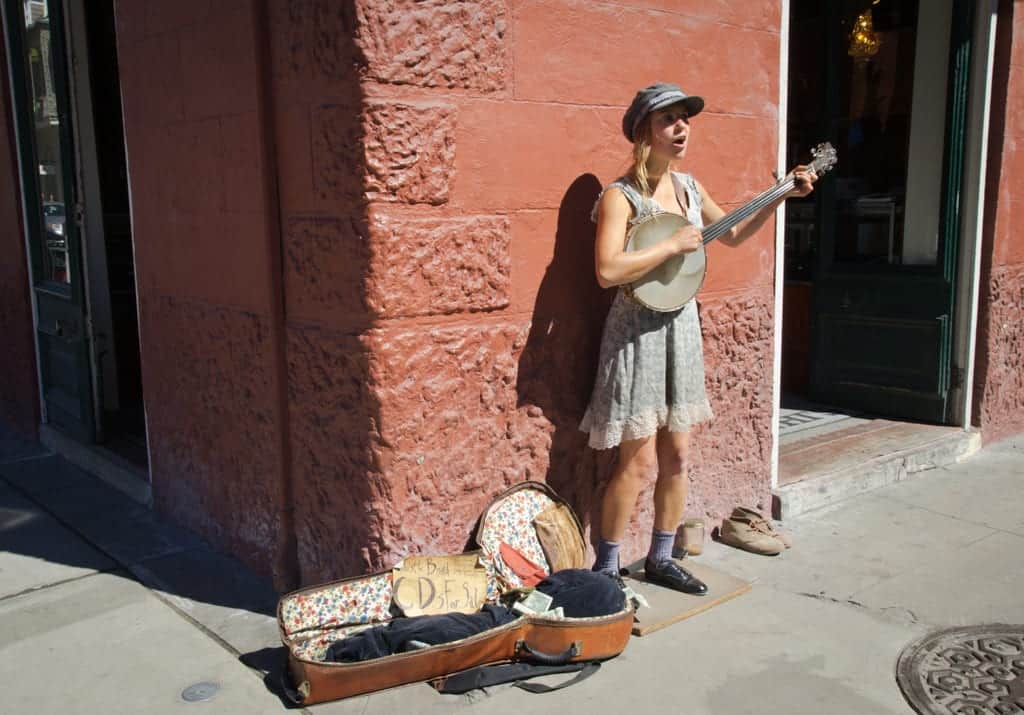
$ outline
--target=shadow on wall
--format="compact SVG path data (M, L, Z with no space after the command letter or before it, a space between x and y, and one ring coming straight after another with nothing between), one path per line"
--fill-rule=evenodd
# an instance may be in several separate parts
M517 389L519 406L538 406L554 427L546 482L570 504L580 518L585 530L599 519L600 497L614 461L614 450L596 452L587 447L587 435L578 429L588 403L595 376L603 324L614 293L600 288L594 276L594 251L595 229L590 214L602 187L594 174L583 174L571 184L560 203L553 258L547 268L537 294L527 343L519 359Z
M386 498L387 488L381 468L380 406L376 396L368 334L378 320L367 299L372 257L369 242L367 141L370 128L360 78L368 62L356 42L357 12L353 0L335 3L320 0L301 3L270 1L274 113L276 134L284 277L290 497L299 584L312 584L372 570L380 565L382 530L374 504Z

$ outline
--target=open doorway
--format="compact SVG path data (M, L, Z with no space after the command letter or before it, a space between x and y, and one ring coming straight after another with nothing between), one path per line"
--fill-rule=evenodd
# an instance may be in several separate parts
M31 266L44 420L48 429L78 445L105 447L142 474L148 472L127 177L117 61L113 0L22 0L5 4L3 17L11 72L11 86L20 160L25 226Z
M97 399L97 441L138 466L147 467L146 431L142 387L136 288L125 143L121 102L113 0L73 0L69 4L72 51L75 57L73 89L75 96L86 259L89 265L87 290L93 325L94 354L93 361Z
M796 443L830 445L830 435L849 436L888 433L908 439L905 424L951 425L951 401L961 375L953 361L954 313L972 12L971 3L958 0L836 0L791 0L789 22L788 166L806 159L807 148L827 139L838 149L839 165L810 198L790 201L786 210L782 340L779 485L795 479L786 449ZM919 430L933 440L935 427ZM841 456L834 443L825 451Z

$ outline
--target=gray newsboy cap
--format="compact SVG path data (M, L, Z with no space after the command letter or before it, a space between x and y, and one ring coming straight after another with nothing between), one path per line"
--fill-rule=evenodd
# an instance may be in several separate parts
M637 92L632 102L623 117L622 124L623 133L630 142L634 141L636 131L642 122L651 112L680 102L684 103L689 116L696 116L704 107L703 97L686 95L679 86L669 83L660 82L649 86Z

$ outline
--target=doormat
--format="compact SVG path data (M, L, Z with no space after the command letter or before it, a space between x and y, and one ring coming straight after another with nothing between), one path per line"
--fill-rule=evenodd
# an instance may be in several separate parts
M905 698L917 713L932 715L999 713L1024 713L1024 625L989 624L977 626L950 628L927 635L904 648L897 662L897 680Z
M643 636L708 610L720 604L735 598L751 590L750 583L703 564L688 559L680 565L707 585L708 590L705 596L693 596L644 581L642 568L636 573L629 576L626 581L635 591L645 597L650 604L649 608L641 607L637 611L632 633L637 636Z

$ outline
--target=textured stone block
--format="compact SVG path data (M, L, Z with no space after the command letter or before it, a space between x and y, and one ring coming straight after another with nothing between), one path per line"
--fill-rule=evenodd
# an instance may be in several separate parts
M694 432L692 444L697 458L692 460L690 512L716 522L740 504L769 512L772 395L773 305L771 289L767 287L745 293L713 296L701 304L701 319L705 353L706 388L716 417Z
M342 335L318 328L291 326L288 332L289 411L296 538L301 580L306 585L370 570L383 565L381 550L381 522L384 515L378 505L386 500L387 488L376 456L380 450L379 411L370 374L371 353L364 338Z
M571 502L589 532L600 515L600 501L614 462L614 450L595 452L585 448L586 436L576 428L590 395L600 333L597 319L558 320L541 310L530 325L490 321L469 325L374 329L361 338L333 335L318 329L291 329L289 343L290 399L300 557L305 582L389 565L405 554L449 552L463 548L484 505L505 486L528 478L546 481ZM769 508L771 385L771 295L766 291L727 296L703 307L708 391L717 415L714 423L695 432L692 445L690 514L705 516L712 526L738 504ZM629 528L624 556L632 560L645 552L653 516L650 483Z
M484 504L506 484L528 478L546 480L568 499L588 528L599 518L601 497L613 464L614 450L596 453L585 448L585 436L576 429L591 390L600 330L593 320L565 321L555 327L540 314L527 334L513 323L414 330L378 331L371 344L379 364L374 372L385 458L381 462L391 501L378 506L386 512L383 552L447 550L458 544ZM709 395L717 416L711 425L696 430L692 441L690 514L700 514L714 524L740 503L768 510L771 431L771 295L769 291L730 296L703 309ZM629 529L624 554L630 559L641 556L646 548L653 517L652 482L642 497Z
M339 3L328 0L270 0L267 5L270 44L269 51L279 197L282 214L313 213L337 215L346 211L339 204L355 205L363 200L365 165L362 151L364 102L357 49L354 43L355 10L352 2Z
M414 203L443 204L448 200L450 178L453 172L455 147L454 142L455 112L451 107L436 105L415 106L407 104L367 102L364 142L366 172L366 196L372 200L395 201Z
M357 54L354 39L356 21L354 3L331 0L269 0L268 7L271 31L273 75L278 78L317 78L331 80L346 80L354 75Z
M351 106L332 105L313 108L311 116L311 124L313 155L313 187L322 198L359 196L363 191L365 168L364 135L360 108Z
M250 312L168 297L144 298L141 304L142 357L146 395L153 493L157 508L265 575L280 577L283 544L288 536L282 528L283 495L276 380L273 357L274 350L266 318Z
M508 25L505 4L499 0L384 0L359 3L358 8L359 18L358 43L367 61L367 77L382 82L426 87L453 88L490 92L502 89L509 84L510 68L506 38Z
M373 259L366 280L366 301L377 316L392 317L490 310L506 307L509 303L510 267L508 219L503 217L419 218L378 210L371 213L370 230Z
M284 221L285 273L285 292L289 318L313 320L365 329L367 316L366 287L369 253L365 229L358 218L343 219L338 217L292 216Z
M504 486L526 479L544 479L548 468L552 425L539 408L519 405L517 393L517 359L526 341L526 327L520 324L486 323L477 325L424 329L379 330L373 336L375 394L380 407L381 463L389 498L373 505L382 518L382 551L394 558L408 552L442 553L462 550L483 507Z
M454 163L454 112L451 108L437 105L417 106L368 101L362 114L348 106L323 106L314 110L312 118L314 187L323 198L362 196L369 200L440 204L448 200L450 178Z
M1024 359L1024 321L1020 318L1024 311L1024 265L994 267L989 276L987 289L983 284L982 302L978 334L978 360L975 378L975 424L981 427L984 440L989 442L1024 430L1024 379L1020 367Z

